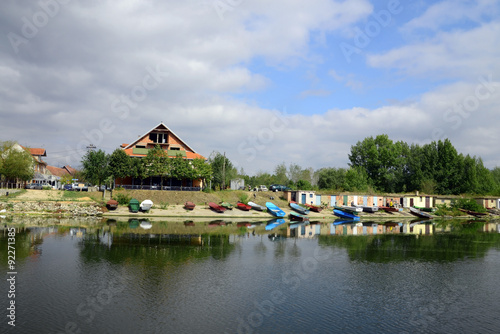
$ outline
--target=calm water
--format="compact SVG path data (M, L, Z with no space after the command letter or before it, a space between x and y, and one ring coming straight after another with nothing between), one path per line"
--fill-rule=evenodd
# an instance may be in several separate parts
M16 328L7 325L8 287L5 279L0 285L2 317L0 333L343 333L500 333L500 227L496 224L419 224L408 222L381 228L375 224L336 226L329 222L287 230L285 223L269 233L262 225L224 223L143 222L37 221L35 228L29 219L16 235ZM7 237L5 227L0 234L0 271L7 274Z

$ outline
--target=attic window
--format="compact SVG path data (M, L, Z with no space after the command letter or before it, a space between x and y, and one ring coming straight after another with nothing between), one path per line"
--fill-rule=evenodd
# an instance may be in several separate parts
M136 148L146 148L146 145L142 144L138 144L137 143Z
M180 151L180 147L171 147L170 150L176 150Z
M158 143L160 144L167 143L167 140L168 134L164 133L152 133L149 135L149 139L154 143Z

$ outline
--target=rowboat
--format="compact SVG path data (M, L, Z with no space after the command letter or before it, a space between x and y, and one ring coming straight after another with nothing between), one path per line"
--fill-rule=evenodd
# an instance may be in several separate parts
M476 212L469 210L461 209L457 209L460 211L468 214L474 216L484 216L489 214L487 213Z
M307 215L309 212L310 211L301 206L296 203L290 202L289 205L292 209L303 215Z
M224 213L226 210L227 209L213 202L209 202L208 204L211 209L216 212L220 213Z
M289 215L290 219L290 220L295 221L309 221L309 217L306 216L292 211Z
M410 213L418 217L423 218L431 218L433 217L429 214L425 212L419 210L413 207L409 207Z
M335 215L343 219L359 221L360 219L359 217L352 213L341 210L335 209L333 211L334 215Z
M319 206L315 205L307 204L303 204L306 206L312 211L317 212L321 212L323 208Z
M252 207L251 208L258 211L262 211L266 209L265 207L257 204L253 202L248 202L248 205Z
M285 216L285 212L271 202L266 202L266 206L268 210L269 213L277 217L283 217Z
M233 205L227 202L221 202L220 205L221 206L227 209L227 210L231 210L233 209Z
M382 210L386 212L397 212L398 210L398 209L394 207L382 206L378 206L379 210Z
M139 201L136 199L131 199L129 202L129 210L134 213L137 213L139 211L140 205Z
M118 206L119 203L115 200L111 199L113 200L109 200L106 204L107 209L110 210L115 210Z
M271 230L285 223L285 219L281 218L275 218L277 219L270 220L267 224L265 228L265 230Z
M415 206L413 207L421 211L428 212L433 212L437 210L435 208L431 208L421 207Z
M147 199L147 200L142 201L140 205L140 210L143 211L149 211L153 205L153 203L152 201Z
M362 212L364 208L351 206L343 205L340 208L340 210L351 212L356 214L358 212Z
M249 205L245 204L241 202L238 202L237 205L238 208L244 211L248 211L251 210L252 207Z
M193 202L187 201L184 206L184 208L188 210L192 210L194 209L196 205Z
M378 207L376 206L370 207L372 206L357 206L359 209L359 207L361 208L363 212L372 213L376 212L378 211Z

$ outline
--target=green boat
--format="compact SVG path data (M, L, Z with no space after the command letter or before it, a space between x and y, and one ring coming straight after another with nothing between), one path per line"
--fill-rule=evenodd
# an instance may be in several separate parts
M219 204L221 206L229 210L232 210L234 206L231 204L227 202L223 202Z
M129 203L129 210L134 213L136 213L138 212L140 208L140 204L138 200L136 199L131 199Z

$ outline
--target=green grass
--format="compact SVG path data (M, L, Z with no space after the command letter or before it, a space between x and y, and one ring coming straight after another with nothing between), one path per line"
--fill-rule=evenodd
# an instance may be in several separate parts
M87 192L71 191L64 191L62 197L63 200L72 200L81 198L89 196Z
M20 195L26 193L26 191L25 189L21 189L21 190L15 193L11 193L9 190L9 196L0 196L0 201L6 202L11 199L14 199Z

